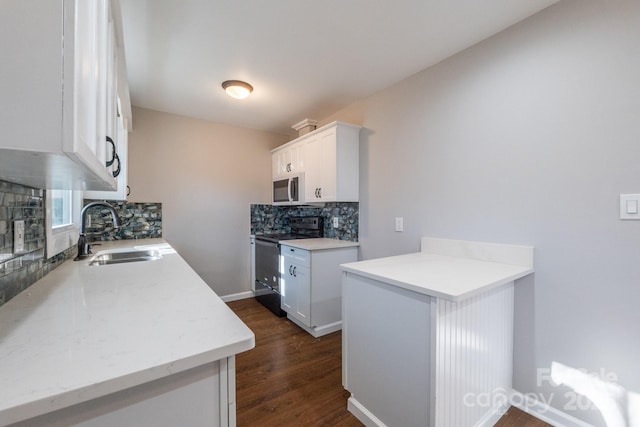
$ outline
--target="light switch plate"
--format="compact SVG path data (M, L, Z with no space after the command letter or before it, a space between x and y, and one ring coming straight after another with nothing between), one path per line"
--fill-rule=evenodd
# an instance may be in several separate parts
M333 216L332 221L333 228L339 228L339 219L338 217L334 217Z
M620 219L631 220L640 220L640 194L620 194Z
M396 217L395 220L395 231L398 232L402 232L403 230L403 217Z
M14 223L14 229L13 250L14 254L24 252L24 237L25 225L24 220L15 220Z

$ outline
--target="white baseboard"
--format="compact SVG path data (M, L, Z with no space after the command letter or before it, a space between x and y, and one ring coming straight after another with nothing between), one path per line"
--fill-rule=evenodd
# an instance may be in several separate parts
M312 329L311 333L315 338L325 335L338 331L342 330L342 321L338 321L330 324L317 327L313 329Z
M505 413L509 407L509 403L504 405L493 408L484 415L473 427L493 427L500 419Z
M317 327L313 328L309 328L300 321L294 317L287 315L288 320L295 324L299 327L304 330L315 338L332 333L338 331L342 329L342 321L335 322L330 324Z
M376 417L362 405L353 397L353 396L349 397L347 403L349 413L350 412L360 421L367 427L387 427L383 422Z
M250 298L254 297L254 295L253 291L247 291L245 292L244 292L222 296L220 297L224 302L228 302L238 300Z
M594 427L592 425L563 412L540 401L517 391L513 390L511 398L511 405L518 408L527 413L555 427Z

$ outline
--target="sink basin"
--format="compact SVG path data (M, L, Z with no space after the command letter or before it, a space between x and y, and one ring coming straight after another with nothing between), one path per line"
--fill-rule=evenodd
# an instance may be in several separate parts
M110 252L97 254L89 263L90 266L99 265L104 265L133 262L148 261L156 260L162 258L160 251L155 249L153 250L139 250L120 252Z

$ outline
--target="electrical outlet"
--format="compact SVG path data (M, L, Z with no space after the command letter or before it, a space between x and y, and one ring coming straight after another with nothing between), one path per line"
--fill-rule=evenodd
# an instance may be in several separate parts
M398 232L402 232L403 230L403 217L396 217L395 220L395 231Z
M333 228L338 228L339 226L339 219L338 217L334 217L333 216L332 221Z
M25 225L24 220L18 220L14 222L14 237L13 242L14 253L19 253L24 252L24 237Z

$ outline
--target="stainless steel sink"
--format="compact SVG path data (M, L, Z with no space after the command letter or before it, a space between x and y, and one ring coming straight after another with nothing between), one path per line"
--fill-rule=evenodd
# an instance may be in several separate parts
M100 265L104 265L133 262L148 261L156 260L162 258L162 256L159 250L136 250L132 251L99 253L89 262L89 266Z

